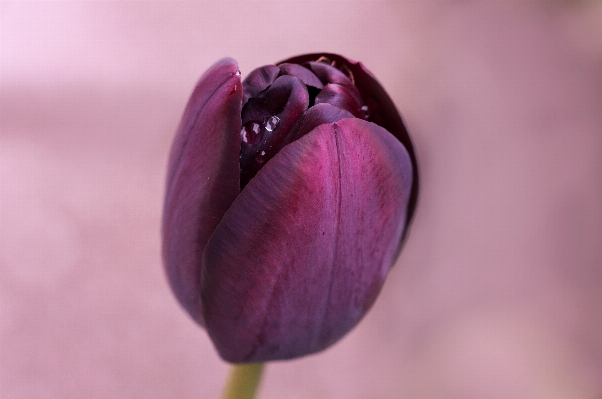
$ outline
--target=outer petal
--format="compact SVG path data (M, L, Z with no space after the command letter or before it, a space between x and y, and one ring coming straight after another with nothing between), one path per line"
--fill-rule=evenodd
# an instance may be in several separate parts
M178 300L197 322L204 325L200 302L200 260L207 241L224 214L239 192L239 169L238 160L240 145L242 87L235 60L223 59L217 63L202 76L194 90L186 108L174 141L169 160L166 196L164 204L162 234L164 263L169 281Z
M419 189L419 181L417 161L413 145L400 115L390 97L371 72L360 62L352 60L337 54L327 53L316 53L312 54L307 54L291 58L277 63L295 63L302 64L315 61L323 56L335 62L337 66L344 65L350 70L354 77L354 83L361 95L364 102L369 108L379 110L371 115L368 120L375 123L384 128L396 137L406 148L412 161L413 167L413 184L408 209L408 224L411 222L416 208Z
M283 148L249 183L234 202L208 242L203 258L202 299L207 329L221 356L231 362L260 361L291 358L322 350L335 342L356 325L373 303L393 262L404 229L412 179L412 164L407 152L397 139L377 125L359 119L344 119L319 126L307 135Z

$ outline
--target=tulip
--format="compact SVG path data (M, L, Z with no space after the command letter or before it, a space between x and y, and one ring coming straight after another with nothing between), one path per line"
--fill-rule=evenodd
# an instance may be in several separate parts
M323 350L338 341L357 324L373 304L399 252L416 207L418 180L416 160L412 144L401 118L389 96L363 64L332 54L311 54L292 58L276 65L263 66L249 73L243 82L235 60L225 58L214 65L199 79L186 108L172 146L169 160L162 228L163 257L168 280L179 302L198 324L204 326L223 360L239 363L295 358Z

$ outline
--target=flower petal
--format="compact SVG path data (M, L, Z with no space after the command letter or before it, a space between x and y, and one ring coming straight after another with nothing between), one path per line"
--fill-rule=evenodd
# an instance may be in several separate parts
M407 207L412 183L412 164L407 152L398 140L379 126L359 119L343 119L336 122L322 125L298 140L284 147L249 183L233 203L207 244L203 257L202 293L203 309L207 329L221 356L231 362L261 361L292 358L322 350L337 341L361 319L373 303L393 262L405 227Z
M419 182L417 161L414 148L411 140L399 113L390 97L371 72L360 62L332 53L313 53L290 58L279 63L290 63L303 64L313 62L323 57L335 62L338 67L342 66L350 71L354 78L354 83L360 93L365 105L367 105L369 114L368 121L373 122L384 128L396 137L404 146L407 150L412 161L413 169L413 186L408 208L408 224L412 219L416 208L419 189ZM320 67L324 69L328 68Z
M224 214L239 193L239 169L238 160L240 145L242 84L238 75L236 62L231 59L223 59L211 67L199 80L188 103L174 141L169 161L167 186L163 214L162 234L164 263L169 281L178 300L197 322L203 325L200 301L200 259L207 241Z
M248 74L243 83L244 91L242 104L244 105L250 98L255 97L261 92L270 86L278 76L281 69L274 65L266 65L255 69Z
M315 98L315 104L328 103L348 111L358 118L363 118L363 114L361 110L360 105L347 88L346 86L333 83L329 83L324 88Z
M330 84L337 84L346 88L349 94L353 96L358 103L362 102L361 96L357 88L351 79L344 73L335 67L322 62L309 62L308 65L312 70L325 85Z
M355 117L350 112L330 104L326 103L322 103L313 106L306 111L302 117L298 119L296 126L291 129L295 132L292 140L296 140L310 132L320 125L327 123L335 122L342 119Z
M279 64L278 66L283 74L295 76L308 86L314 87L318 89L322 89L323 85L317 76L308 69L298 64L283 63L285 64Z
M284 75L277 78L271 86L256 97L249 100L242 109L242 121L245 131L252 130L247 128L249 123L261 126L258 132L257 140L249 141L243 139L241 146L240 163L241 189L245 186L262 167L270 159L283 147L293 140L291 128L295 125L298 118L306 111L309 104L309 96L305 85L296 76ZM264 121L273 116L277 117L277 124L273 125L271 130L266 130Z

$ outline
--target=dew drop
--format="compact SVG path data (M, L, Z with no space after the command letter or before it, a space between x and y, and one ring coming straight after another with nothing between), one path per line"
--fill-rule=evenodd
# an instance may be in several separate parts
M265 121L264 126L267 131L273 131L280 120L277 116L271 116Z
M230 90L230 94L233 94L235 91L236 93L237 87L235 84L234 86L232 86Z
M265 156L266 152L265 151L261 151L260 155L263 156Z
M241 76L241 72L238 68L235 73L236 76Z
M360 108L363 113L365 119L369 119L367 118L370 116L369 107L366 105L362 105Z
M261 130L260 124L255 122L248 122L241 128L241 138L243 142L252 145L256 144L259 140L259 134Z

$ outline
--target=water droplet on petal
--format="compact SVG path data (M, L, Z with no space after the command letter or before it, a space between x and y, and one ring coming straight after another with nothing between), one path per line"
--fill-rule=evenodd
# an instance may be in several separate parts
M265 156L266 152L265 151L261 151L260 155L263 156Z
M261 131L261 127L259 123L253 122L248 122L241 128L241 138L243 142L252 145L256 144L259 140L259 134Z
M369 111L369 107L366 105L362 105L360 108L363 113L365 119L369 119L368 118L370 115Z
M235 91L236 93L237 87L235 84L234 86L232 86L230 90L230 94L234 93Z
M267 131L273 131L280 120L277 116L272 116L266 119L264 126Z
M235 73L236 76L241 76L241 72L238 68Z

